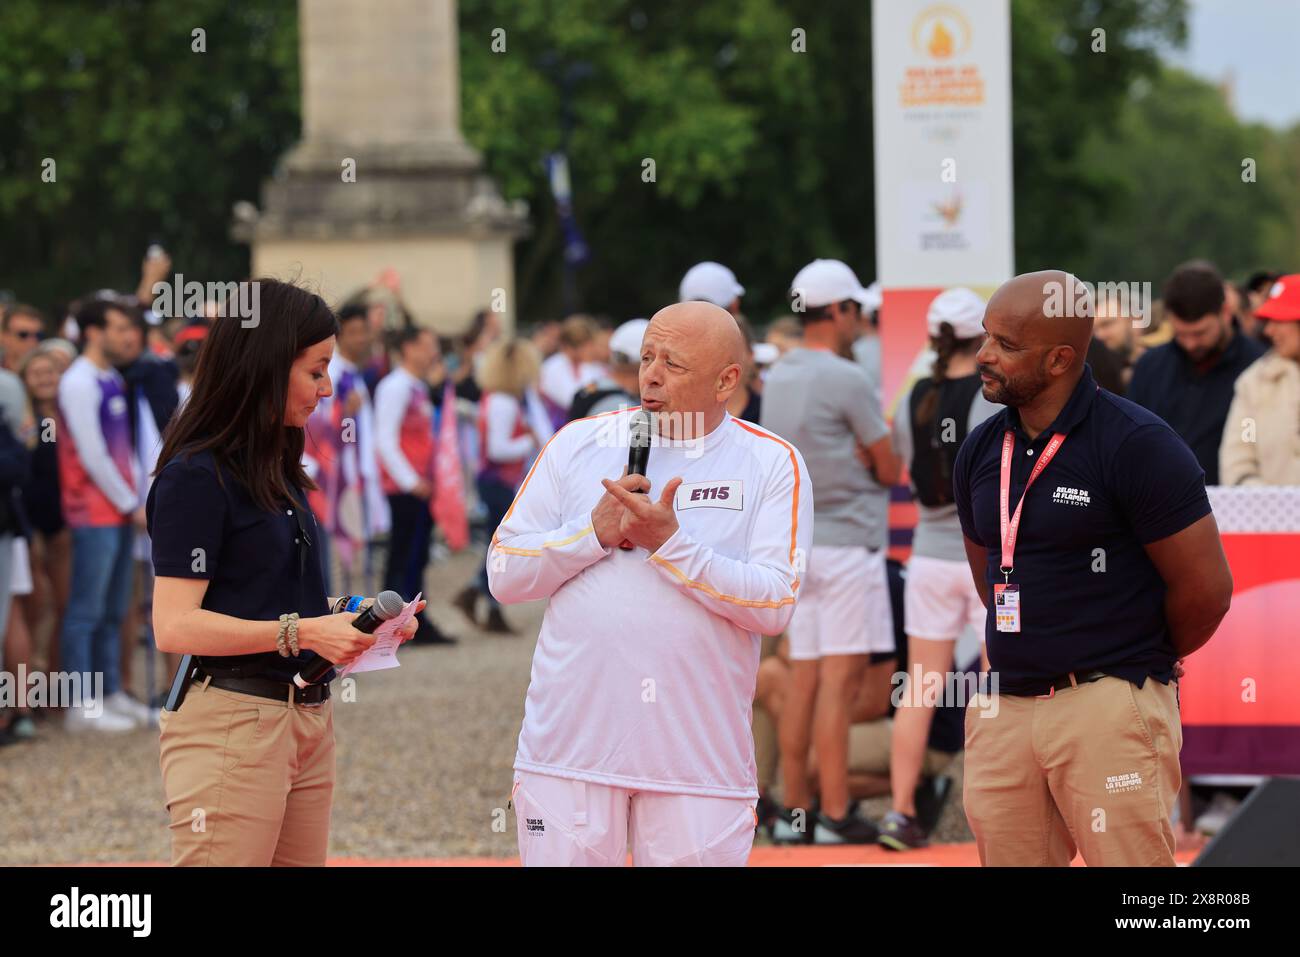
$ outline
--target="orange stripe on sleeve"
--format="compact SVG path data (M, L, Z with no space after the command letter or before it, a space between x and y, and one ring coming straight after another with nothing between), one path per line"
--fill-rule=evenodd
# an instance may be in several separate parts
M739 419L733 418L733 423L754 435L776 442L786 448L794 474L794 481L791 520L790 561L793 567L797 545L798 507L801 482L801 477L796 454L792 445L780 438L763 431L756 429Z
M766 608L776 608L795 603L795 598L793 594L779 600L758 600L744 599L720 593L707 584L690 579L674 565L664 559L651 555L649 560L664 567L677 577L685 587L698 589L718 600L745 607ZM792 591L797 591L799 581L797 577L792 586Z

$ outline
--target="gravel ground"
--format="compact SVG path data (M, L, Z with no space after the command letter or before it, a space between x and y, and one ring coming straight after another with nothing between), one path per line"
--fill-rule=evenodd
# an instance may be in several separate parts
M470 576L476 557L462 554L432 567L428 581L431 619L462 640L456 647L405 647L400 669L356 676L355 701L335 700L338 769L330 847L331 856L380 858L509 857L516 853L513 813L506 810L512 781L511 770L536 632L544 609L542 602L508 608L507 616L521 634L513 638L477 633L447 601ZM0 866L103 861L166 861L170 854L158 761L157 730L142 730L120 735L67 735L56 720L39 723L39 740L0 749ZM938 829L937 841L969 840L957 790ZM887 798L863 803L867 814L876 819L888 809ZM960 784L960 762L951 769Z

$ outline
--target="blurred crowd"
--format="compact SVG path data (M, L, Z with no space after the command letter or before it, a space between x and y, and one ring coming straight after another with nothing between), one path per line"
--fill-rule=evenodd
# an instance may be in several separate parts
M970 606L972 590L934 588L939 580L969 581L952 503L950 451L923 440L942 410L958 409L962 435L994 410L980 398L975 357L982 341L983 300L969 289L944 290L928 308L927 343L892 411L882 395L881 294L836 260L815 260L791 280L793 308L756 329L741 309L745 290L730 269L716 262L697 263L680 280L679 300L707 300L731 312L749 346L748 361L728 412L794 439L808 388L868 425L866 438L849 428L834 449L799 448L808 462L851 460L859 474L845 479L867 505L844 529L871 557L875 639L864 667L807 685L788 636L764 640L754 719L763 823L778 840L880 841L901 849L926 844L952 787L944 771L963 746L960 708L895 706L895 674L913 669L978 672L983 609ZM124 731L156 723L162 688L176 661L155 662L150 629L151 571L143 508L163 430L188 395L206 333L223 304L209 300L192 315L161 315L150 290L171 277L171 259L154 248L134 293L95 292L69 304L57 323L30 305L0 303L0 627L5 671L102 673L103 716L91 722L75 707L63 717L69 730ZM459 336L437 335L408 312L391 269L337 307L340 330L329 371L333 390L308 423L305 466L318 487L309 499L327 539L326 585L331 594L370 594L391 587L409 599L424 588L428 567L456 549L485 547L542 447L566 421L637 404L641 345L648 319L578 315L508 331L496 312L480 311ZM1226 281L1210 262L1178 266L1152 304L1099 302L1088 361L1099 384L1160 414L1195 452L1210 484L1300 484L1300 277L1258 272L1239 284ZM480 573L452 586L452 603L476 630L505 637L516 633ZM906 565L887 555L901 543L888 526L890 492L906 480L920 514ZM0 745L33 738L55 709L27 709L21 701L0 711ZM838 379L818 373L824 352L854 364L868 386L861 394L835 396ZM791 830L784 808L835 806L829 829ZM895 810L879 825L854 816L859 799L891 794ZM830 755L821 722L850 724L847 751ZM454 646L456 639L422 619L417 643ZM813 474L819 502L830 477ZM149 667L135 674L142 645ZM862 587L848 574L836 588Z

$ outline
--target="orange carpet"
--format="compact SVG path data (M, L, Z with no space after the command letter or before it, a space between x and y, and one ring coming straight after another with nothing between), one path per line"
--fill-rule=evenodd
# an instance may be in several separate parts
M826 867L877 866L900 867L976 867L979 863L975 843L933 845L928 848L905 853L896 853L875 845L865 846L824 847L820 846L794 847L761 846L754 848L748 865L755 867ZM433 859L404 858L392 859L337 857L328 859L328 866L359 867L509 867L518 866L518 858L494 858L472 857ZM165 866L164 862L100 862L76 866ZM1195 858L1197 851L1181 851L1175 856L1180 865L1187 865ZM1076 857L1072 866L1083 866L1082 858Z

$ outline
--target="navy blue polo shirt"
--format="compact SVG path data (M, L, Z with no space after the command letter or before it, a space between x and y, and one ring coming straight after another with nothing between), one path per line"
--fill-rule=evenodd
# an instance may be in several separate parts
M1030 489L1023 506L1010 581L1021 591L1021 633L997 632L991 607L986 618L986 642L991 668L998 672L999 690L1013 694L1045 694L1051 682L1071 672L1101 671L1142 685L1149 675L1167 684L1177 656L1171 644L1164 609L1166 586L1143 546L1179 532L1211 512L1202 469L1185 443L1158 417L1134 403L1098 388L1088 366L1056 420L1030 443L1014 408L1006 408L971 431L959 450L954 469L954 494L964 535L989 551L985 580L1001 584L1000 463L1004 432L1014 431L1009 511L1013 513L1040 453L1056 431L1068 437Z
M1188 444L1206 474L1206 483L1213 486L1219 483L1218 455L1226 419L1234 394L1235 382L1240 374L1265 352L1264 346L1234 329L1234 334L1224 352L1210 368L1201 372L1180 346L1172 341L1145 352L1136 363L1127 394L1128 398L1158 415Z
M310 508L300 510L311 541L304 558L299 555L298 503L285 503L273 512L261 509L230 471L222 468L219 482L217 465L211 452L203 451L188 457L179 454L167 463L153 483L146 504L155 576L206 579L209 583L201 608L247 620L277 620L281 614L295 612L305 619L329 613L319 554L320 535ZM287 682L318 655L311 651L287 659L273 651L265 653L201 658L203 663L219 674L266 677ZM300 501L306 500L299 488Z

